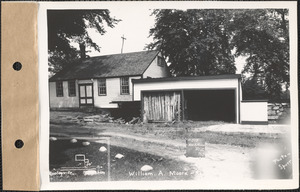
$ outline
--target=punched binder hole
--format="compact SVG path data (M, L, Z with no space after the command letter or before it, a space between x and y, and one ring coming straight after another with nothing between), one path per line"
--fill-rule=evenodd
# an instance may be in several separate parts
M19 139L15 141L15 147L19 149L23 147L24 146L24 142L21 140Z
M17 71L20 71L22 67L22 64L19 62L15 62L13 65L13 69Z

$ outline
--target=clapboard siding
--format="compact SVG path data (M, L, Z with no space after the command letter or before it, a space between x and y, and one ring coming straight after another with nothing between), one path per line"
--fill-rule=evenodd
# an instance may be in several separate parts
M133 87L131 81L133 79L139 79L140 77L138 76L136 77L129 77L129 90L130 94L128 95L121 95L120 92L120 78L106 78L106 84L107 94L103 96L99 96L98 93L98 81L96 78L94 81L94 103L95 107L106 108L116 108L119 106L115 103L110 103L113 101L132 101Z
M57 97L56 92L56 82L49 82L49 89L50 107L53 108L64 108L79 107L78 90L78 86L76 82L75 83L76 92L76 96L72 97L69 97L68 88L68 81L63 81L63 97Z
M155 56L155 58L143 74L143 78L147 78L149 77L154 78L169 77L169 72L168 68L166 64L163 66L158 66L158 56L161 56L160 52L156 58Z

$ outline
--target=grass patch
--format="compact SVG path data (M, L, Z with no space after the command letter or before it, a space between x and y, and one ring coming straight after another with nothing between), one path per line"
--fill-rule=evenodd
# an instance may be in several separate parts
M196 169L189 164L175 160L132 150L126 148L111 146L110 149L111 154L110 159L111 180L115 181L120 180L189 180L193 179ZM54 172L59 170L62 167L83 167L82 163L74 161L75 154L85 154L86 158L91 162L91 166L99 166L105 174L101 175L86 176L80 171L74 171L68 174L50 176L50 180L53 182L80 181L106 181L108 169L107 166L107 152L99 152L99 148L103 146L107 148L106 144L91 142L89 146L82 146L82 140L80 140L76 143L72 143L68 140L50 141L50 171ZM153 167L153 170L148 172L141 172L140 168L145 165L149 165ZM125 156L121 160L114 157L119 153Z
M196 122L192 121L188 121L171 123L163 123L129 124L107 123L97 123L73 122L71 121L72 117L80 116L82 117L91 115L95 113L73 112L65 112L51 111L50 132L61 133L66 133L73 136L94 136L101 132L105 131L135 135L165 139L180 140L185 140L189 136L193 136L194 134L198 134L205 139L207 143L216 144L223 144L234 145L244 147L255 147L261 143L279 143L284 135L275 136L265 135L257 135L249 133L242 134L211 132L205 131L205 127L213 125L228 124L221 121L200 121ZM190 131L188 136L186 132L187 128Z
M268 143L273 144L280 143L285 136L283 135L277 135L271 136L262 134L262 135L253 134L249 133L225 133L205 131L205 127L211 125L219 124L223 124L223 122L193 122L191 123L177 123L172 125L164 124L146 124L138 126L131 126L123 127L123 129L130 133L138 134L143 135L153 135L156 137L166 138L174 140L184 140L191 137L199 137L204 138L207 143L216 144L223 144L254 148L261 143Z
M202 134L204 138L207 143L216 144L223 144L239 146L244 147L248 147L252 148L256 147L261 143L265 143L276 144L281 143L282 139L281 137L266 137L257 135L241 134L226 134L215 132L208 132L208 131Z

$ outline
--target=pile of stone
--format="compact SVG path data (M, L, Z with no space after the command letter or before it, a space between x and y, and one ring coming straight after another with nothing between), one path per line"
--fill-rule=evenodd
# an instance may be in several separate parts
M288 103L268 103L268 119L269 123L279 123L277 122L288 120L288 119L290 116L290 104Z
M86 122L108 122L113 119L111 118L113 117L109 117L109 115L105 114L107 115L97 115L87 116L83 117L83 121Z
M134 118L127 123L130 124L140 124L141 122L141 118L139 117L132 117Z
M111 122L121 124L125 124L126 122L123 118L119 118L114 120Z
M141 118L139 117L133 117L130 121L126 122L126 121L123 117L115 119L107 114L99 114L99 115L81 116L80 115L75 117L70 116L66 116L60 117L61 119L71 121L77 123L106 123L104 122L110 123L127 124L140 124L141 122Z
M109 122L121 124L140 124L141 122L141 118L139 117L133 117L130 121L126 122L126 120L121 117L121 118L116 119L114 120L110 120Z

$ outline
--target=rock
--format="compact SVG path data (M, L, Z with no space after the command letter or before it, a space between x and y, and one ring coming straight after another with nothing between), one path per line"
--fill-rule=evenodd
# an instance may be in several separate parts
M103 146L99 148L99 151L102 152L106 152L107 151L106 147Z
M110 114L106 114L102 116L105 118L112 118L108 115Z
M133 117L133 119L127 123L131 124L135 124L139 122L140 122L140 118L138 117Z
M119 118L113 121L116 123L123 124L125 124L125 120L123 118Z
M108 122L109 120L108 116L107 115L103 116L105 115L95 115L91 116L88 116L84 117L84 121L89 122L94 122L92 121L101 122Z
M97 120L99 122L109 122L109 119L107 118L102 118Z
M105 175L105 172L103 171L99 171L98 174L103 175Z
M50 137L50 141L56 141L58 139L55 137Z
M84 118L83 121L86 122L93 122L95 120L93 119Z
M69 141L72 143L77 143L77 139L74 138Z
M268 115L275 115L277 114L273 111L268 111Z
M269 116L268 119L270 120L274 120L278 119L278 116Z
M152 167L148 165L143 165L145 166L141 167L141 171L147 172L153 170L153 167Z
M83 117L86 119L99 119L100 117L100 115L92 115L94 116L89 116Z
M125 156L121 154L117 154L115 157L115 158L120 159L124 157Z
M96 167L96 171L97 173L100 172L102 167L98 165Z
M87 146L90 145L90 142L85 141L87 142L82 142L83 146Z
M57 172L50 172L49 176L51 176L49 177L53 176L57 175Z
M98 174L97 173L97 171L95 170L86 170L88 171L83 171L83 175L86 176L90 176Z

